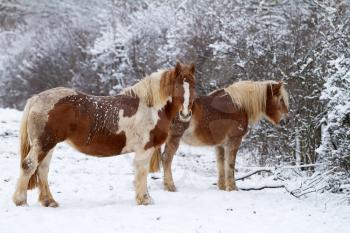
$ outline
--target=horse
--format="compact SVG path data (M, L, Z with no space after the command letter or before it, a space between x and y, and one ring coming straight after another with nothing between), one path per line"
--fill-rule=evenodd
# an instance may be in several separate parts
M190 120L195 91L195 66L177 63L175 67L167 70L161 70L145 77L134 85L125 89L119 94L115 96L93 96L68 88L61 87L47 90L32 97L26 103L20 128L20 151L21 155L20 174L13 197L13 202L18 206L27 205L27 190L39 187L39 202L46 207L58 207L58 203L54 199L50 191L48 183L48 174L50 162L54 148L59 142L66 142L77 150L87 155L102 157L114 156L135 151L134 163L135 169L135 178L136 204L145 205L151 204L152 200L147 189L147 178L149 162L154 150L166 141L172 120L179 114L180 121L186 122Z
M253 125L262 118L266 118L270 122L275 125L279 124L281 120L288 112L289 105L288 98L288 94L283 85L282 81L241 81L232 84L226 88L216 90L208 95L196 98L193 104L193 114L190 122L182 122L176 117L170 129L163 154L162 155L159 147L152 156L159 158L151 161L162 161L163 171L164 171L163 178L164 189L172 192L176 191L172 175L171 166L174 155L178 148L180 141L193 146L215 146L217 163L218 176L218 180L217 184L219 189L228 191L237 190L234 176L236 155L243 137L247 134L249 125ZM151 164L151 172L155 172L159 170L160 164Z

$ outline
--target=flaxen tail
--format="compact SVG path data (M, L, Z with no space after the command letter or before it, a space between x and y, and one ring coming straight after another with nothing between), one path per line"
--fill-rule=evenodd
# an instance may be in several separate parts
M158 172L160 170L161 156L161 149L159 146L154 152L151 158L149 169L150 174L151 173Z
M29 115L29 111L31 106L31 100L30 98L27 102L27 103L23 112L23 114L20 127L20 156L21 154L20 166L22 166L23 161L29 153L29 152L31 148L28 136L28 129L27 124ZM28 189L32 189L36 187L38 184L38 180L37 171L35 171L35 172L30 179L28 185Z

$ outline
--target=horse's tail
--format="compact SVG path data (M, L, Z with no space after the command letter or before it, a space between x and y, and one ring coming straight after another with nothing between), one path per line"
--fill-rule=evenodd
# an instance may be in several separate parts
M159 171L160 170L161 156L161 148L159 147L157 148L156 148L152 155L150 162L149 171L150 173L154 173Z
M31 100L30 98L27 102L27 103L23 112L23 114L20 127L20 153L21 157L20 162L20 166L22 166L23 161L29 153L29 152L31 148L29 141L28 134L28 129L27 125L28 121L29 113L31 105ZM35 172L31 177L28 184L28 189L32 189L38 186L38 180L37 171L35 171Z

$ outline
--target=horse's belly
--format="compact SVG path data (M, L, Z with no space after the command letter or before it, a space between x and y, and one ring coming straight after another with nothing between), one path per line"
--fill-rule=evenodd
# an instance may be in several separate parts
M189 127L184 133L181 139L181 141L189 145L194 146L206 146L206 143L202 141L196 132L197 127L193 124L191 123Z
M101 157L105 157L117 155L123 153L123 149L126 145L126 137L124 132L117 134L104 135L98 134L93 136L92 138L82 139L74 137L67 140L68 143L79 151L86 154L93 156Z
M185 143L186 144L193 146L205 146L205 144L204 144L199 140L197 138L193 137L193 135L188 134L184 134L182 138L181 137L181 141Z
M181 140L187 144L194 146L209 146L220 145L225 142L226 137L227 133L226 131L231 127L227 126L226 128L220 127L214 123L215 124L203 125L197 124L199 125L191 124L190 126L185 132Z

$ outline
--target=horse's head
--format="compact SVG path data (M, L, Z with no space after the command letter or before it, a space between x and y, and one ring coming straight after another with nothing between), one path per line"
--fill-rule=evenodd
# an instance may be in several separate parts
M178 61L174 69L173 75L173 79L172 97L173 103L179 113L179 119L184 122L188 122L191 119L193 102L195 97L195 65L193 64L189 65L181 64Z
M268 85L267 89L266 102L266 118L274 124L279 124L283 118L284 117L288 114L289 106L288 95L285 89L284 88L283 83L284 82L280 81L277 83L273 83L269 85Z

